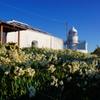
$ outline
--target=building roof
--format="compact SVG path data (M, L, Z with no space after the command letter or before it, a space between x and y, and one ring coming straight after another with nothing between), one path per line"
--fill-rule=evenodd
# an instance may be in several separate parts
M25 23L24 23L14 20L6 22L8 23L15 26L22 28L28 29L36 31L41 32L45 34L52 35L48 33L38 29L31 26Z
M12 24L10 24L6 22L0 20L0 25L3 26L3 32L9 32L16 31L25 30L25 28L23 27L16 26Z

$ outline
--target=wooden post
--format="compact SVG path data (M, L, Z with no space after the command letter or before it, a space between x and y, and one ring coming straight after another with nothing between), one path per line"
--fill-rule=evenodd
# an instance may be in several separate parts
M20 31L18 31L18 45L20 49Z
M0 29L0 44L2 44L2 38L3 30L3 26L1 24Z
M5 41L7 44L7 31L6 33Z

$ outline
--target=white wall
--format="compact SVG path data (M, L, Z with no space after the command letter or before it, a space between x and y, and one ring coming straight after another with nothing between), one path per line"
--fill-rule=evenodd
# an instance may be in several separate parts
M18 32L11 32L7 33L7 42L14 42L18 43Z
M83 49L87 50L87 44L88 46L87 42L83 41L85 42L78 42L80 43L76 46L79 48L76 49Z
M84 53L88 53L87 47L87 43L85 41L83 42L78 42L80 43L76 46L78 46L77 50Z
M39 31L27 30L25 31L21 31L21 35L20 36L21 42L20 46L21 48L24 47L30 47L33 40L39 41L38 42L38 46L39 48L44 47L50 48L50 37L51 35L46 34L38 32Z
M59 38L55 37L51 35L36 31L31 30L27 30L25 31L20 31L20 48L27 47L29 47L33 44L31 44L33 40L39 41L38 42L38 47L40 48L45 47L55 49L63 49L63 40ZM18 32L12 32L8 33L8 42L17 42L18 40Z
M67 48L72 50L76 50L77 48L77 44L73 44L75 43L71 44L67 44Z
M77 49L85 49L85 42L79 42L78 46L77 44Z
M88 53L88 50L81 50L77 49L77 51L84 53Z
M63 39L62 39L52 36L52 48L55 49L63 49Z

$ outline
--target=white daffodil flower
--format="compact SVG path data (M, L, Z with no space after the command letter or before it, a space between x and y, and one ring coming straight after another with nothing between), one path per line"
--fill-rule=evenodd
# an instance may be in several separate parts
M9 71L4 72L5 75L7 75L11 72Z
M64 84L63 81L60 81L59 84L62 85Z

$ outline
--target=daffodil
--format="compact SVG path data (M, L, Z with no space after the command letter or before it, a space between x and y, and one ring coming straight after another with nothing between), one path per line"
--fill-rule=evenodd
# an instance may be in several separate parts
M64 84L63 81L60 81L59 84L62 85Z
M19 67L17 66L15 66L15 70L18 71L19 69Z
M5 75L7 75L11 72L9 71L4 72Z

